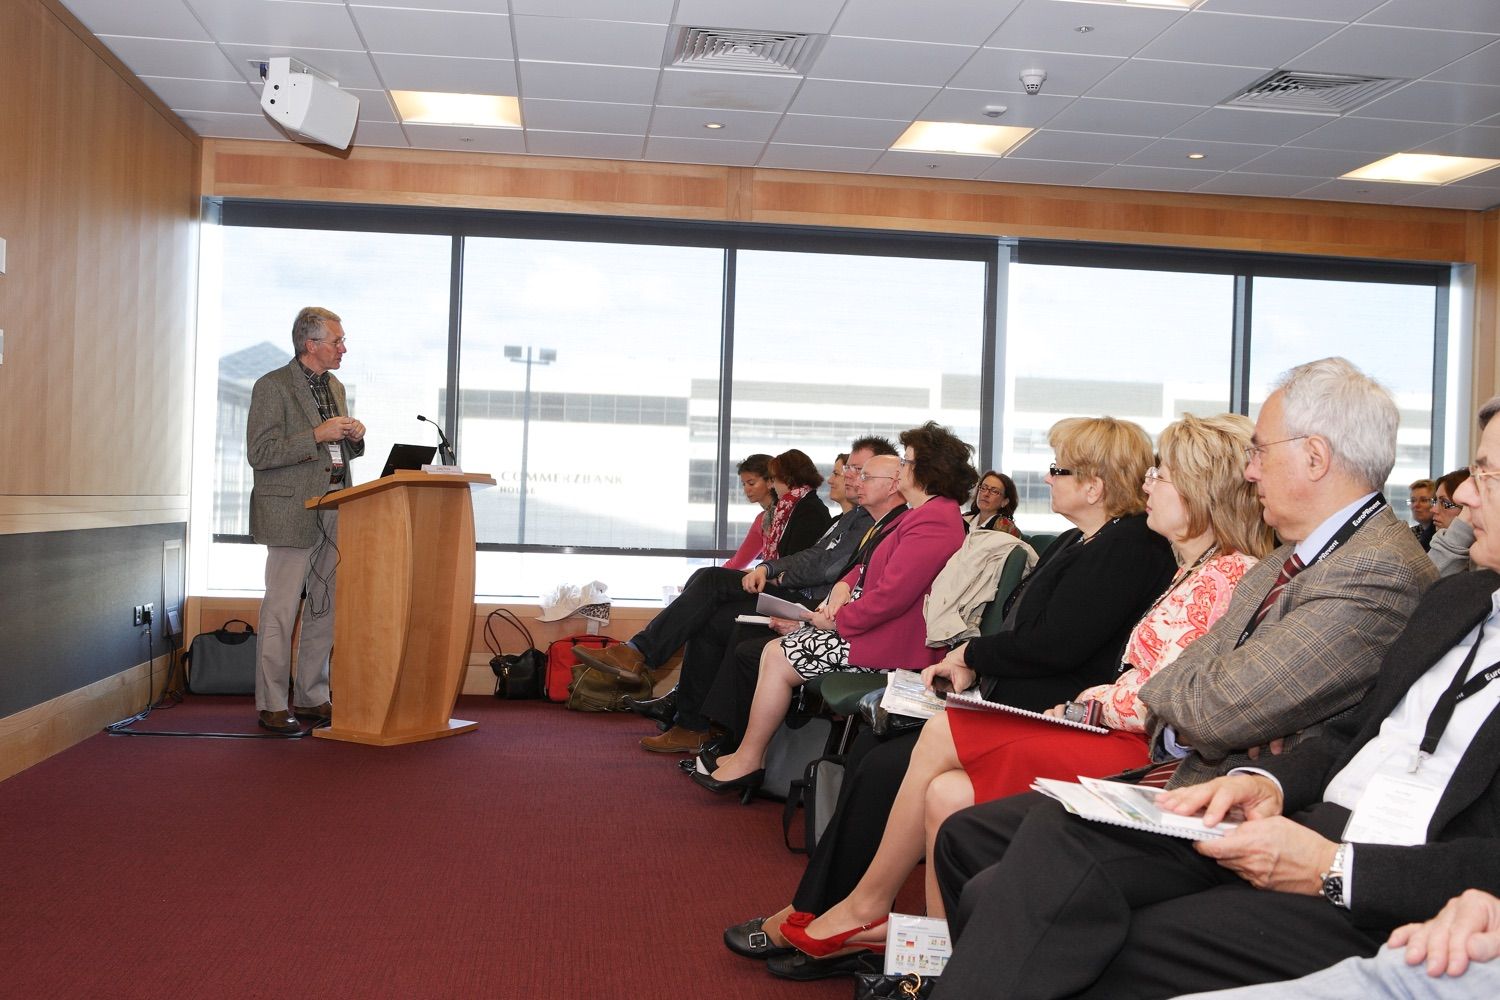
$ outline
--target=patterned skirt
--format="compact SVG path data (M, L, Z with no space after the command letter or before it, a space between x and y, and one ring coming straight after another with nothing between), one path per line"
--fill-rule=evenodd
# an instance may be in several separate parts
M830 672L875 672L871 669L849 665L849 642L834 632L821 629L806 624L781 639L782 648L794 670L805 680Z

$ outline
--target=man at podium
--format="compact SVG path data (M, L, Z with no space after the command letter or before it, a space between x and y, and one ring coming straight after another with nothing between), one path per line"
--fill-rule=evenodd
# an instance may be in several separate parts
M249 528L256 543L266 545L265 596L261 607L256 690L259 726L283 735L300 733L298 718L320 722L330 718L329 661L333 638L337 524L336 511L307 509L304 502L338 490L348 483L348 463L363 454L365 426L349 415L344 387L333 375L347 349L340 317L325 308L307 307L299 311L291 331L295 359L258 379L253 388L247 427L247 452L254 474ZM292 636L304 605L295 692L289 693Z

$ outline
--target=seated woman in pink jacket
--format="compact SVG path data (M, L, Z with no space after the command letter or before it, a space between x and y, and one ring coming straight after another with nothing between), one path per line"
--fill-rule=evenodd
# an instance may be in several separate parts
M866 464L862 474L865 506L872 506L872 494L898 490L908 509L897 518L885 517L864 542L853 568L836 586L808 624L765 647L747 728L736 752L718 759L712 773L693 772L694 781L717 792L738 791L747 803L763 779L766 746L785 715L794 691L810 678L831 671L858 670L921 669L938 660L942 651L927 647L923 601L939 571L960 546L965 535L960 509L978 478L968 459L973 449L934 422L901 434L906 457L879 456Z
M770 469L771 455L757 453L749 456L736 467L745 500L761 508L733 556L723 564L725 568L745 570L762 557L765 543L766 512L772 508L777 498L771 482Z

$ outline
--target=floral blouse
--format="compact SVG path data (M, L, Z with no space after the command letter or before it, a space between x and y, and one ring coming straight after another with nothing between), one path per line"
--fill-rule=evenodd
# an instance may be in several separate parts
M1124 670L1114 683L1087 688L1076 697L1076 701L1097 700L1103 703L1100 724L1115 730L1140 733L1145 731L1147 710L1138 703L1138 692L1152 674L1174 661L1188 645L1200 638L1227 609L1235 588L1258 559L1242 553L1214 555L1192 574L1180 571L1166 595L1153 607L1131 633L1124 650Z

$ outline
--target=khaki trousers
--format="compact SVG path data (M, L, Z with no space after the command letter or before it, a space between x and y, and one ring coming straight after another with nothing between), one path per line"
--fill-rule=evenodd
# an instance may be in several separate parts
M260 612L256 704L259 711L285 712L290 706L315 707L330 701L329 672L333 636L337 527L337 513L331 510L317 513L329 540L310 547L268 546L265 573L266 589ZM291 700L288 690L292 685L292 639L300 614L301 630L296 659L297 668Z

